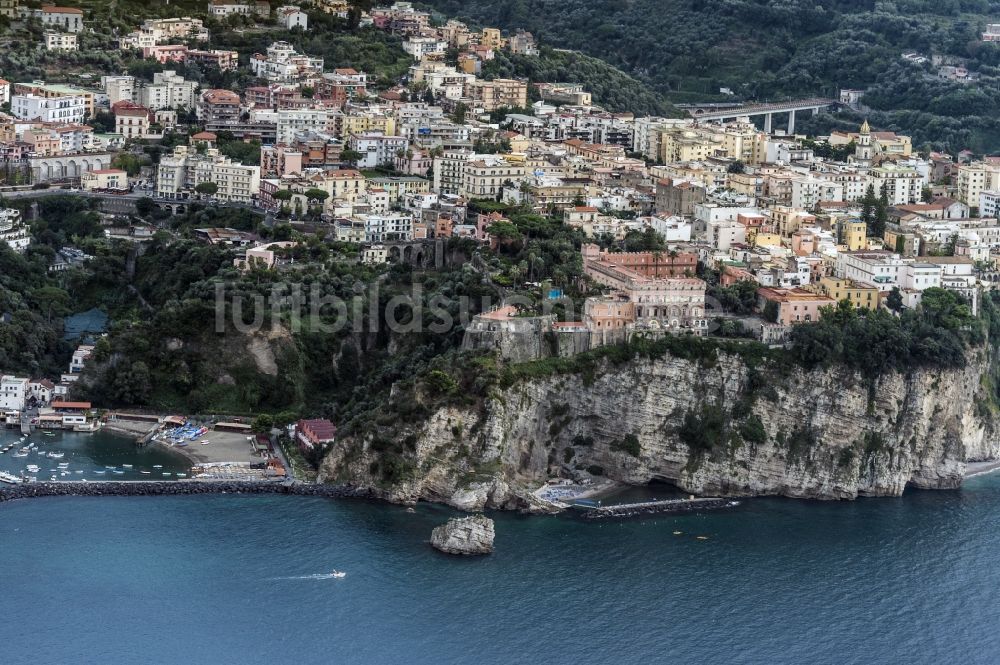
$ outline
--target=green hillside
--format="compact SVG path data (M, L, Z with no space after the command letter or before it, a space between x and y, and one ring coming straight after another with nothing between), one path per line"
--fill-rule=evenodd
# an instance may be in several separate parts
M635 0L623 3L606 0L517 0L501 3L484 0L425 0L424 4L445 15L481 25L528 29L545 45L582 51L616 66L675 102L720 99L719 88L728 87L740 98L764 100L805 95L834 96L840 88L862 88L872 91L866 99L877 127L911 131L917 144L949 149L1000 150L1000 132L994 119L1000 111L1000 45L981 43L978 33L1000 13L1000 3L986 0L878 0ZM910 50L959 63L981 77L977 83L949 82L937 76L937 67L930 62L913 65L900 57ZM805 129L825 129L832 120L821 117Z

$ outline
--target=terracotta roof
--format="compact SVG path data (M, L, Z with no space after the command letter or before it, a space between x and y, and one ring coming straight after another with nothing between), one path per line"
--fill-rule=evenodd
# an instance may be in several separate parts
M44 13L78 14L82 15L83 11L77 8L57 6L43 6L40 10Z
M191 136L192 139L199 140L213 141L217 139L217 135L211 132L203 131L195 134Z
M63 401L55 402L55 401L50 404L53 409L91 409L91 402L61 402Z

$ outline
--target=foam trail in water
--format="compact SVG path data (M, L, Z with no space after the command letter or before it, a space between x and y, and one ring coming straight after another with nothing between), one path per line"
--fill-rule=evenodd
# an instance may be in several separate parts
M268 578L268 581L295 580L320 580L333 579L337 577L335 574L331 573L325 574L315 574L295 576L285 576Z

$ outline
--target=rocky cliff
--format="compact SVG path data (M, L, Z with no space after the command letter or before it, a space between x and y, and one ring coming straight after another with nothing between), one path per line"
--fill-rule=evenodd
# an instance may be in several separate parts
M377 474L379 454L369 438L348 438L340 442L322 464L321 479L351 482L395 501L434 500L472 511L484 508L540 508L529 492L551 477L593 474L636 485L661 479L695 494L744 496L765 495L828 499L900 495L906 487L951 489L961 485L967 461L992 459L1000 455L1000 440L992 424L996 406L991 393L987 352L978 351L963 370L916 370L906 374L890 373L872 381L844 368L813 369L770 362L763 365L726 353L708 361L675 358L639 359L617 364L602 360L593 371L538 376L494 391L481 408L442 407L417 425L399 427L394 435L406 440L405 471L389 485Z

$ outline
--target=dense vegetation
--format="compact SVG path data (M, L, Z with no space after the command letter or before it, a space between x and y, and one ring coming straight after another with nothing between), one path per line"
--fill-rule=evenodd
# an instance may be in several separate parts
M989 0L833 0L822 3L809 0L642 0L627 3L585 0L516 0L500 3L483 0L424 0L445 16L456 16L476 24L528 29L548 46L576 49L604 60L639 79L676 102L727 98L718 92L723 86L746 99L770 99L788 96L835 96L840 87L868 89L864 102L874 110L873 125L914 135L916 144L956 150L967 148L982 152L1000 149L1000 130L995 120L1000 110L1000 45L979 42L979 32L996 16L1000 3ZM982 76L978 84L947 81L936 76L936 65L903 62L901 54L910 51L939 56ZM800 124L800 131L831 126L838 121L831 116ZM858 119L850 116L846 121L856 128Z
M681 116L680 112L646 84L637 80L599 59L576 52L557 51L544 46L537 57L498 52L494 59L485 63L483 69L483 76L489 78L526 78L533 82L565 82L582 84L587 91L591 92L595 103L615 112L632 112L639 115Z

